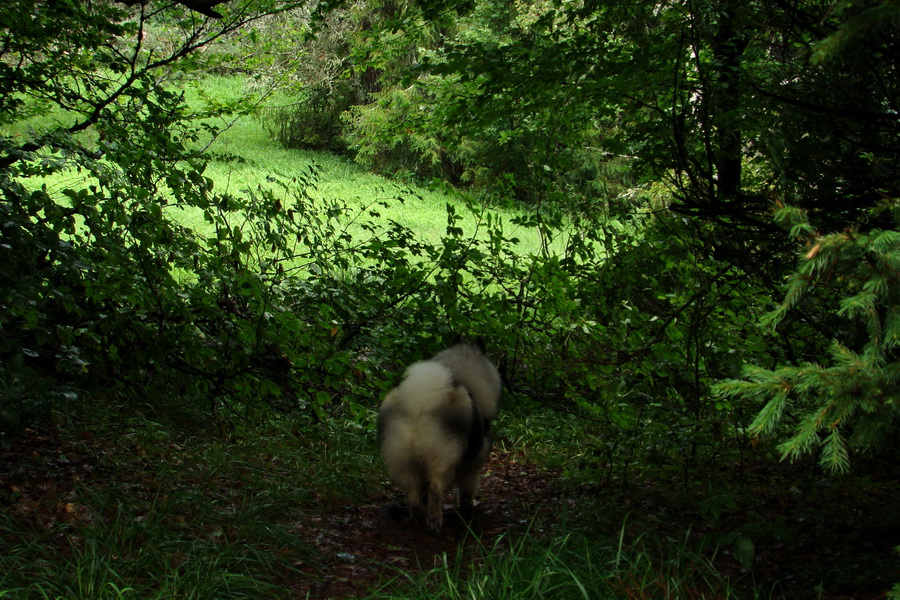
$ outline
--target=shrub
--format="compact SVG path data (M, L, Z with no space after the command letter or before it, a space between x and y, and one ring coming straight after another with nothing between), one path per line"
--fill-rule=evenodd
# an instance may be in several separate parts
M4 63L2 123L15 123L20 105L36 98L65 98L46 128L0 138L0 307L0 436L3 440L77 396L119 396L155 411L166 409L182 423L208 424L210 414L222 418L229 414L249 419L260 404L313 409L334 393L336 380L347 381L351 366L333 343L329 315L319 310L293 313L301 299L288 276L296 263L326 271L332 254L324 251L320 262L298 254L298 246L312 251L323 235L347 242L334 233L335 207L318 207L332 217L320 220L318 211L294 210L289 204L311 202L307 189L315 186L315 172L297 174L296 182L238 194L217 190L205 173L206 159L200 147L219 131L211 123L193 119L182 94L163 85L174 67L187 70L204 66L191 52L234 31L259 14L241 9L198 25L193 14L178 5L152 14L114 4L65 6L24 2L3 4L3 23L27 22L30 26L9 31L9 52L22 60ZM145 53L139 23L186 36L185 42ZM207 115L245 114L253 108L245 102L212 102ZM295 370L310 349L333 348L314 368ZM207 226L195 229L183 225L182 212L202 216ZM29 108L46 112L47 106L37 101Z

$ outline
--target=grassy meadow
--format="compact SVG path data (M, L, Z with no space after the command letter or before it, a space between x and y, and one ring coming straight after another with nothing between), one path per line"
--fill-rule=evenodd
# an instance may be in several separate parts
M447 225L447 204L454 207L466 236L477 236L485 213L472 213L456 193L437 187L410 182L394 181L365 170L350 159L323 152L281 148L266 131L263 121L266 109L282 104L286 99L276 94L260 100L258 117L250 116L217 124L226 128L208 148L217 157L237 157L213 160L207 174L216 183L216 189L239 194L241 190L263 185L272 177L287 181L314 167L319 175L314 190L308 191L313 198L338 202L348 207L348 218L354 219L356 214L375 204L386 202L393 208L383 211L383 218L394 220L429 242L438 242L445 233ZM190 104L200 106L203 96L219 99L235 99L236 94L254 94L252 87L239 77L209 77L185 89ZM507 234L520 240L519 249L522 255L541 252L543 241L539 231L511 224L510 219L523 214L519 211L495 207L489 209L503 224ZM551 253L564 251L568 232L560 232L547 248ZM202 220L191 221L197 227L203 227Z
M377 202L403 200L404 204L390 217L424 235L438 239L446 225L445 205L455 200L445 193L418 186L399 184L365 171L350 160L326 153L282 148L266 132L263 121L267 107L276 106L286 100L276 95L260 100L259 115L218 121L215 125L223 128L223 132L209 146L209 152L215 157L206 173L215 183L215 190L238 195L244 190L267 184L268 177L288 181L314 167L319 174L315 187L310 193L313 198L342 201L349 207L363 208ZM185 89L189 102L197 108L203 101L198 89L203 89L203 95L223 100L236 100L239 94L253 94L241 77L212 77L189 85ZM202 228L202 220L194 224Z
M214 192L241 197L264 186L282 197L286 208L296 201L297 180L312 182L303 191L306 201L331 203L344 207L344 214L337 223L352 234L362 234L357 221L370 218L367 211L376 205L379 216L373 220L395 221L426 242L438 243L447 230L449 204L461 220L454 224L463 230L464 237L481 237L488 210L494 220L502 223L505 235L518 240L517 250L521 255L564 252L570 231L558 231L549 242L538 230L511 223L511 219L524 213L512 209L493 207L474 213L457 193L443 188L410 182L399 182L368 172L348 158L324 152L282 148L267 132L264 125L266 111L289 101L279 93L259 92L247 78L239 76L209 76L201 80L191 79L169 84L174 91L183 92L191 110L202 113L208 106L248 99L256 103L256 114L200 119L220 132L214 137L207 134L196 143L211 159L204 175L212 181ZM50 176L31 178L26 185L43 187L62 204L69 202L59 192L66 188L89 187L93 182L80 172L70 170ZM72 117L58 110L43 111L17 122L3 126L2 131L14 137L66 123ZM211 234L213 226L205 221L201 210L191 207L176 207L177 203L167 208L176 220L202 234ZM89 130L78 135L91 139L95 134Z

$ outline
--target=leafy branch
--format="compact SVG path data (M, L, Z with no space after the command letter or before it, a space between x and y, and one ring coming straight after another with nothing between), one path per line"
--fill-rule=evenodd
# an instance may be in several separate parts
M805 240L806 246L796 270L787 283L783 302L763 319L763 325L775 329L786 315L813 296L838 297L839 301L835 316L838 324L828 352L828 365L810 361L771 370L751 365L744 367L743 379L723 381L715 387L718 395L765 402L747 431L754 437L776 434L788 411L795 410L803 414L792 434L778 446L783 458L796 459L821 447L820 464L831 472L844 472L850 467L850 450L868 451L875 448L889 430L896 426L900 415L900 242L900 231L875 229L867 232L852 231L820 235L813 230L805 211L782 206L775 217L789 228L792 236ZM893 211L896 223L900 226L900 203L892 199L880 209Z

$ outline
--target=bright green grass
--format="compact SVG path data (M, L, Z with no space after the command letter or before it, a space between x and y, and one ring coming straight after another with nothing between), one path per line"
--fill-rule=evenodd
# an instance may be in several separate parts
M349 159L322 152L284 149L265 131L263 116L268 108L290 101L276 94L264 97L252 89L247 79L235 76L212 76L199 81L188 81L173 87L184 92L190 106L197 110L203 110L206 98L216 101L231 101L243 97L253 98L258 104L258 115L208 119L208 123L223 130L214 140L207 138L200 142L212 158L205 175L213 181L215 191L240 196L261 186L279 189L272 181L290 182L314 166L320 174L314 188L306 190L313 199L336 201L348 209L348 219L353 219L361 211L380 202L388 202L389 208L380 210L383 218L393 220L408 228L424 241L437 244L447 229L447 204L453 205L462 221L456 225L462 228L465 236L477 236L483 229L479 222L485 215L471 213L460 198L440 190L397 182L366 171ZM537 230L513 225L508 221L522 213L508 210L489 209L503 222L505 235L519 239L518 253L524 255L541 252L543 240ZM60 110L52 110L39 116L5 126L2 133L16 137L26 136L30 130L41 131L67 122L70 117ZM41 178L33 178L25 183L30 187L46 186L52 197L67 188L85 188L93 182L73 170ZM211 233L210 227L199 210L187 209L171 213L184 224L202 233ZM569 232L560 232L550 246L550 252L562 253ZM91 138L90 130L81 135Z
M260 117L246 116L235 120L218 122L228 126L209 148L214 157L235 156L240 160L214 159L206 173L215 183L215 189L236 194L265 184L269 177L287 180L307 171L313 164L319 168L321 175L315 189L310 195L314 198L336 200L352 209L361 209L382 201L388 201L394 210L383 211L385 216L409 228L424 240L435 243L445 234L447 225L447 205L451 204L463 218L461 226L467 236L476 235L482 215L473 215L459 198L445 192L427 187L399 183L366 171L350 160L329 153L281 148L268 134ZM210 77L185 89L188 101L198 106L202 98L196 86L200 86L207 97L234 100L241 94L252 94L244 80L236 77ZM494 210L495 214L506 222L505 232L522 240L519 247L521 254L540 252L541 238L537 231L509 225L509 219L521 214L513 211ZM268 108L283 103L288 99L275 95L260 102L260 115ZM561 251L566 237L562 235L551 247L556 251ZM191 226L204 227L200 216Z

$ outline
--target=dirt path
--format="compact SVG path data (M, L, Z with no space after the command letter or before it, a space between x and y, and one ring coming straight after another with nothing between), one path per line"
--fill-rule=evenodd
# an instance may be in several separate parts
M309 582L296 587L299 597L322 598L349 598L364 594L378 584L403 573L418 573L437 565L446 558L451 563L456 560L459 548L474 549L480 546L490 548L505 534L525 531L549 512L559 508L560 492L552 483L557 474L514 461L512 456L495 451L486 465L480 494L482 498L471 524L462 521L451 502L444 505L445 522L440 536L429 533L424 526L409 519L404 506L402 494L379 495L360 505L350 505L311 516L307 522L296 524L301 536L321 554L315 564L297 566L312 576Z

